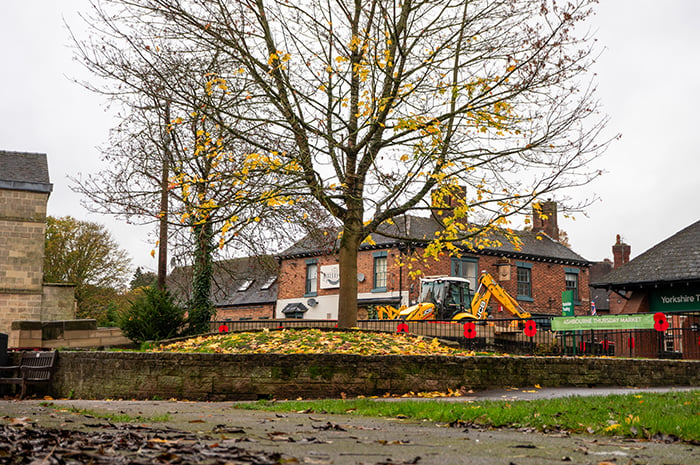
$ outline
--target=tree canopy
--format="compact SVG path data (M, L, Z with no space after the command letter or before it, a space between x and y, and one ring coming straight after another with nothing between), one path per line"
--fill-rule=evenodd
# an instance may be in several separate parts
M78 220L69 216L57 218L49 216L47 222L44 262L44 281L50 283L70 283L76 286L76 299L78 303L79 311L94 307L93 303L88 303L92 294L98 300L103 300L101 296L105 293L104 289L123 290L128 279L130 260L127 253L121 248L103 225L91 222Z
M408 0L320 1L252 0L237 2L222 0L114 0L102 2L97 17L120 40L134 50L167 87L169 99L190 104L192 118L211 121L218 132L241 148L233 153L217 146L221 138L204 131L191 151L209 153L211 158L233 156L238 162L236 173L244 179L277 179L274 190L247 191L246 201L291 206L304 202L317 205L341 224L339 326L354 326L357 313L357 250L370 234L408 212L440 213L445 229L428 250L434 252L460 240L477 247L491 228L508 228L511 217L528 212L539 199L588 182L599 173L589 164L607 145L598 138L606 119L599 114L588 72L594 58L591 39L580 26L591 13L594 0L575 0L562 5L552 0ZM204 82L204 93L195 94L166 72L177 62L202 63L204 58L215 66L201 67L196 77ZM197 180L175 179L181 189L197 184ZM175 119L172 127L189 122Z

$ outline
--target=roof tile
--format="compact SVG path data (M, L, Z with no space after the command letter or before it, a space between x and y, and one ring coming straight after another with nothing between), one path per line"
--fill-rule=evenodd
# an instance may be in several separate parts
M651 248L627 263L610 272L598 281L590 285L597 287L618 287L628 284L646 284L660 282L689 281L700 281L700 220L689 226Z

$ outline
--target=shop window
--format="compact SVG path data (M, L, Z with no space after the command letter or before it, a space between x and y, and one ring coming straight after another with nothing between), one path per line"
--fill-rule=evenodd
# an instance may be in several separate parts
M307 260L306 265L306 277L305 292L305 296L316 296L318 287L318 265L317 260Z
M469 282L470 290L473 294L477 287L478 267L478 263L477 259L467 258L453 258L451 262L451 276L466 278Z
M517 284L517 299L524 301L533 301L532 292L532 264L521 262L516 262Z
M579 287L579 270L574 268L565 268L565 290L572 291L574 302L576 304L580 304Z
M373 255L373 292L385 292L387 289L387 254L386 250L381 252L375 252Z

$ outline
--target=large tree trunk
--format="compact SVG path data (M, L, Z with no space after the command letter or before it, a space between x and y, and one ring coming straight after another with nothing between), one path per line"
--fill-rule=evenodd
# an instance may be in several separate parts
M339 258L340 280L338 315L338 327L343 328L351 328L357 326L358 301L358 285L357 276L358 268L357 263L359 246L364 238L362 231L363 229L361 208L357 212L345 221L343 233L340 243Z
M193 279L192 300L190 304L190 333L197 334L205 333L210 331L210 320L214 313L214 309L210 301L211 293L212 271L212 228L210 222L204 222L194 226L195 242L193 273Z

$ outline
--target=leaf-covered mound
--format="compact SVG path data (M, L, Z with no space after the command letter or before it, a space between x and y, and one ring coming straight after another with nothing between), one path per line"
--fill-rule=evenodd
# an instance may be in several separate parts
M323 331L316 329L283 329L275 331L265 330L258 332L232 333L197 337L161 346L154 350L165 352L188 352L241 354L264 353L293 354L346 354L369 355L474 355L474 353L445 346L436 339L429 339L418 336L402 334L374 333L359 331Z

